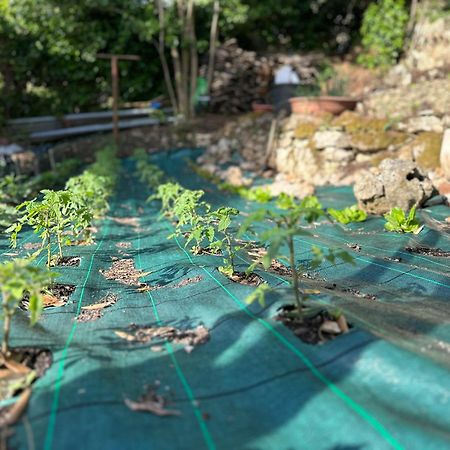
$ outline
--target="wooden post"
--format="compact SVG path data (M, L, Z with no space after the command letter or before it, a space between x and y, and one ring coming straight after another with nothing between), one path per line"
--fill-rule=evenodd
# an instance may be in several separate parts
M121 60L135 61L140 60L140 56L134 55L105 54L101 53L97 54L97 58L104 59L110 59L111 63L112 96L113 127L113 134L115 142L117 147L119 147L119 119L118 115L119 105L119 78L118 61Z
M113 134L117 147L119 146L119 138L118 115L118 108L119 88L119 84L118 61L117 56L111 56L111 69L112 91L112 98L113 104L112 102L113 122Z

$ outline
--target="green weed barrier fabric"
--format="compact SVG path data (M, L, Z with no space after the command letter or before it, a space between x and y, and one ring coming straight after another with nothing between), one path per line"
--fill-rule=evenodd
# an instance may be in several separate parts
M52 349L54 361L47 374L33 385L33 393L25 415L15 427L9 442L12 449L98 450L185 449L317 449L322 450L391 449L446 449L450 447L449 307L450 283L448 259L410 254L405 248L420 245L450 250L449 234L427 226L419 236L393 235L382 231L383 220L375 219L343 229L321 224L314 229L314 238L297 240L299 262L308 263L311 244L344 247L354 255L357 265L325 266L313 272L307 284L322 291L313 301L340 306L355 326L349 333L320 346L306 345L272 317L280 305L293 301L284 278L272 274L258 272L268 283L279 288L268 299L266 308L245 305L245 297L255 288L231 282L217 271L218 257L189 255L180 241L166 239L172 225L159 218L158 205L145 203L149 191L136 181L132 162L125 161L120 183L108 217L100 224L95 246L69 248L65 253L82 256L81 267L63 267L58 282L78 285L67 306L46 310L36 327L28 328L25 312L16 314L12 346L37 346ZM210 330L210 340L187 353L183 346L165 343L157 353L149 345L123 340L115 332L128 330L130 325L192 327L203 324ZM216 206L227 204L248 212L261 206L221 192L192 173L185 161L196 153L184 151L153 157L169 175L187 187L206 189L206 199ZM132 411L125 405L124 399L136 400L148 386L157 383L159 393L169 398L167 408L181 412L179 416L160 417L149 413ZM116 258L132 258L137 269L147 274L139 280L159 288L146 292L105 278L100 271L109 269ZM100 301L110 292L119 298L98 320L83 323L74 321L83 307ZM342 207L354 202L349 188L325 188L318 193L325 206ZM443 206L423 211L430 218L445 218ZM116 218L138 217L138 224L116 222ZM0 244L0 253L9 253L5 239ZM243 270L246 266L245 255L240 255ZM35 236L27 235L22 239L35 240ZM196 282L178 284L188 278Z

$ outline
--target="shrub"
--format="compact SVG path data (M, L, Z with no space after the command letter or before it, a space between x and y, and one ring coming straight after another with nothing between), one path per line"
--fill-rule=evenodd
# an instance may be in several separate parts
M403 48L408 18L408 14L404 0L379 0L378 2L370 4L364 15L361 31L362 43L364 52L359 56L358 62L369 68L385 68L394 64L398 59Z

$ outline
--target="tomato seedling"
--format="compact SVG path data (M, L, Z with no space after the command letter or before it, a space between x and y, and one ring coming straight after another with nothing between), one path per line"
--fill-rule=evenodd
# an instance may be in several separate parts
M8 355L9 351L9 339L11 330L12 318L25 295L29 296L29 304L30 318L31 326L35 324L39 318L42 311L43 305L42 291L48 287L52 281L53 274L47 270L32 264L32 260L28 259L17 259L0 264L0 290L2 297L3 338L1 349L4 356Z
M81 198L70 191L60 191L42 190L42 200L34 199L23 203L17 207L19 211L23 211L22 217L5 231L10 234L11 245L16 248L18 235L22 230L24 225L30 226L40 237L42 242L40 250L47 249L47 266L50 267L52 263L52 244L56 240L58 250L59 260L63 258L62 246L70 243L70 239L63 233L70 228L74 235L76 235L82 232L91 225L92 213Z
M277 210L261 209L250 215L241 227L239 235L249 231L262 222L270 222L271 228L262 230L255 233L259 241L267 246L265 256L249 267L248 271L253 270L258 264L262 264L265 269L269 269L272 263L276 258L285 259L281 251L286 244L289 256L288 261L291 272L291 284L294 294L297 314L302 317L303 313L304 301L306 294L300 285L300 272L297 264L294 240L295 236L313 236L304 226L313 223L322 217L326 217L325 212L315 196L307 197L300 202L296 201L292 196L281 194L276 203ZM325 261L335 263L338 258L346 262L353 263L353 258L346 251L329 249L325 253L318 246L312 246L313 256L311 263L311 268L317 268ZM250 300L261 300L261 296L268 291L267 287L259 290Z

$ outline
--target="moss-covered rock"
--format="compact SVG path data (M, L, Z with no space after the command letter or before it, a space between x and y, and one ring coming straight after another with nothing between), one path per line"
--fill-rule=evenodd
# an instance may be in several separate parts
M407 134L394 131L372 131L374 132L359 131L350 134L350 140L352 147L362 152L374 152L387 149L392 146L399 146L405 143L408 138Z
M440 166L440 153L443 136L443 133L429 132L423 132L415 137L415 139L408 145L411 155L418 165L420 167L428 171L434 170Z
M345 111L340 115L333 120L332 125L335 126L343 127L346 131L350 133L373 132L378 133L383 132L389 129L390 123L388 120L364 116L352 111Z
M311 122L303 122L298 124L294 130L294 137L297 139L308 139L312 137L316 131L317 131L318 127L317 125Z

